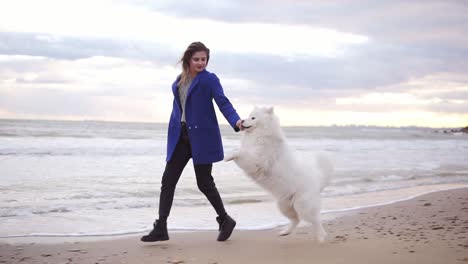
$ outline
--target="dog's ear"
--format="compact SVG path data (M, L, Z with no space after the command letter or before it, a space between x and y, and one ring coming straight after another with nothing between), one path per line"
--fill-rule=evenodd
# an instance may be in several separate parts
M267 106L266 111L268 114L273 114L274 112L274 107L268 107Z

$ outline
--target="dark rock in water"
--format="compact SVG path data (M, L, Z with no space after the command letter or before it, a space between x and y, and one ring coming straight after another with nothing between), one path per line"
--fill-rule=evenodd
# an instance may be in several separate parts
M466 126L466 127L458 129L443 130L443 133L446 134L461 133L463 133L468 134L468 126Z

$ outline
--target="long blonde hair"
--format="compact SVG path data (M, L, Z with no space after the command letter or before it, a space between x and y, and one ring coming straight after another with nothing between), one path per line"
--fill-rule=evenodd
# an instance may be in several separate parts
M202 51L206 52L207 58L206 64L209 64L208 63L210 56L210 50L201 42L193 42L188 46L179 62L182 63L182 72L178 84L179 88L180 86L188 83L190 79L189 69L190 67L190 60L194 53L197 52Z

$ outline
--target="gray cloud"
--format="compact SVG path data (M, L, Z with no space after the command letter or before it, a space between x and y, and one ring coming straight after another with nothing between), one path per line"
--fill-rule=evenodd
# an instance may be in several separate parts
M267 1L223 1L199 0L196 6L189 0L173 1L119 0L128 4L136 5L183 18L207 18L236 23L258 22L278 24L306 24L311 26L332 28L339 31L369 36L370 43L354 46L346 56L334 58L304 57L293 60L282 57L256 54L219 52L213 49L209 69L225 77L252 80L256 87L249 87L248 93L243 90L235 91L238 98L257 104L263 102L269 104L295 102L320 107L329 107L333 102L333 98L358 95L370 90L389 92L398 92L407 87L397 85L406 81L440 73L465 74L468 70L468 8L466 1L443 1L439 0L417 1L373 1L369 0L347 1L304 0L290 1L285 0ZM174 65L181 54L177 54L158 44L127 40L78 38L26 33L0 32L0 54L40 56L57 59L72 60L94 56L103 56L129 58L139 60L149 60L158 65ZM462 105L451 104L449 100L458 99L467 100L467 92L442 92L438 95L443 102L429 109L434 111L467 113L467 108ZM0 64L0 78L8 71L28 72L41 67L41 62L22 63L10 62ZM363 106L352 106L352 110L378 110ZM53 77L34 81L53 82ZM390 108L379 107L383 111L393 111ZM54 80L59 83L68 80ZM7 102L0 99L2 105ZM440 86L442 91L447 87Z
M419 78L436 72L465 72L468 67L465 58L468 58L468 50L435 51L424 47L400 47L372 45L365 45L352 56L341 58L306 58L293 61L289 61L278 57L254 55L220 54L218 58L212 59L220 62L212 62L220 72L252 80L273 86L292 85L306 87L313 87L317 89L372 89L382 86L387 86L407 81L411 78Z
M428 110L432 112L447 113L468 113L468 104L455 104L446 100L445 100L437 104L433 105L432 105L426 108Z
M16 114L23 115L43 115L47 116L52 115L57 116L58 118L66 116L83 116L96 114L96 112L100 110L97 104L93 103L94 99L87 94L54 89L40 88L33 88L29 89L20 89L13 94L0 91L0 106L5 109L8 109Z
M400 1L383 2L367 1L354 1L350 3L338 1L275 1L266 3L262 1L224 1L213 5L212 1L201 1L196 5L207 12L195 12L188 1L146 1L140 0L137 4L157 10L185 17L209 17L220 20L242 22L303 23L315 26L324 26L367 35L371 38L371 43L352 50L352 56L341 58L302 58L295 61L290 61L284 58L264 55L218 53L212 62L213 69L231 77L249 79L272 86L294 85L307 89L312 86L316 89L373 89L380 86L386 86L438 72L463 72L467 70L468 46L459 46L459 42L424 32L465 31L468 20L462 11L466 8L460 1L427 1L423 3ZM126 42L109 39L93 39L61 38L56 41L49 42L38 39L34 34L1 33L0 38L0 53L38 55L57 58L72 59L94 56L107 56L151 60L157 63L174 65L180 54L175 54L154 43ZM459 34L462 39L468 34ZM132 1L127 3L136 4Z
M179 54L175 54L171 51L157 43L148 43L140 41L128 41L109 39L80 38L56 36L45 34L28 33L0 32L0 54L11 55L20 55L41 56L50 58L72 60L86 58L94 56L99 56L118 57L152 61L159 65L175 64L174 58L178 58Z
M411 77L418 77L437 72L450 71L462 72L468 70L468 6L465 1L444 1L440 0L418 1L372 1L368 0L348 1L327 1L323 0L307 1L291 1L287 0L267 1L222 1L216 5L207 0L198 1L195 8L189 1L159 1L139 0L136 4L181 17L200 17L232 22L250 22L304 24L335 29L340 31L367 35L372 43L359 50L354 57L337 60L306 59L295 63L289 63L277 58L255 57L248 55L249 63L243 63L237 60L245 61L245 57L238 58L234 55L223 55L223 62L231 68L224 67L223 71L240 73L245 72L252 73L263 82L268 81L257 68L266 70L279 78L281 72L296 73L301 76L303 81L310 84L309 76L326 86L340 87L332 84L342 78L344 86L369 88L384 84L401 82ZM300 82L301 77L286 81Z
M384 86L388 86L437 72L463 72L467 67L468 52L463 49L446 49L430 43L423 46L397 45L370 43L362 46L353 51L350 56L335 58L327 58L307 57L294 60L289 60L285 58L265 55L217 53L214 49L209 69L228 77L252 80L259 86L252 88L248 95L239 94L240 97L249 96L250 100L260 101L283 102L290 100L309 100L315 103L315 99L330 96L350 96L354 94ZM111 40L88 40L69 38L61 38L51 42L41 40L34 34L1 33L0 38L5 45L0 53L9 54L22 54L61 59L75 59L96 56L122 57L136 59L151 60L160 65L168 64L175 65L174 59L178 58L179 54L171 54L166 50L156 45L137 43L133 45ZM0 65L0 75L3 70L23 72L41 70L43 61L34 61L26 63L13 61ZM46 76L33 81L37 83L52 82L69 82L57 76Z
M468 91L441 91L443 92L439 92L429 95L431 96L425 96L425 98L432 98L436 97L440 99L447 100L464 100L468 101ZM465 87L468 87L468 81L465 85ZM468 107L468 103L467 102L466 107ZM468 113L468 108L466 112Z
M229 0L217 1L215 5L212 0L199 0L195 6L190 0L172 1L128 0L119 0L128 4L142 6L160 12L168 13L172 15L181 17L210 18L230 22L248 22L306 24L321 27L328 27L342 31L385 37L405 36L407 32L420 33L442 28L465 32L467 17L468 6L464 0L434 0L406 1L402 0L384 1L360 0L351 1L331 0L274 0L270 1L258 0ZM410 40L416 37L408 36Z

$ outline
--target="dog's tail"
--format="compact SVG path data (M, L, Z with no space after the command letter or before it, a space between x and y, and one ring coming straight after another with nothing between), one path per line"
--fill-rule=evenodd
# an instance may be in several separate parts
M325 187L329 185L333 174L334 170L333 164L331 162L327 157L320 155L318 155L316 160L317 162L318 167L321 172L321 176L319 180L320 184L320 191L322 191Z

